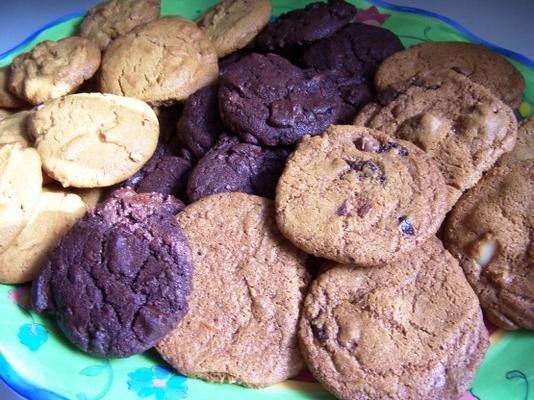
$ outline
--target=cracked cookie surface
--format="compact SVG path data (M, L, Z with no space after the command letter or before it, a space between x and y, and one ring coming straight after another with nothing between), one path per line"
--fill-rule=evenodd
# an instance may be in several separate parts
M517 134L517 122L512 110L484 87L451 70L439 69L423 73L391 90L379 94L380 102L368 104L356 117L354 124L381 130L391 136L412 142L429 154L437 163L449 187L448 207L451 209L463 192L473 186L481 178L482 174L492 166L502 154L512 149L515 143Z
M152 347L186 314L188 297L191 291L191 255L187 240L175 218L176 205L173 199L159 194L138 194L128 189L122 189L85 216L72 227L49 255L32 288L32 300L35 311L51 314L57 319L60 328L73 343L88 353L103 357L123 357L142 352Z
M437 167L428 155L411 143L395 139L379 131L348 125L330 126L321 136L304 139L289 157L276 190L276 203L277 221L280 231L297 246L310 254L344 263L371 266L391 259L404 252L412 250L437 231L446 213L446 186L443 178Z
M77 94L63 97L47 103L31 116L28 123L29 131L35 138L35 146L43 162L43 167L46 173L66 187L70 186L86 188L110 186L128 178L139 170L148 161L155 151L159 134L159 126L157 118L152 109L145 103L136 99L112 95L96 94Z
M339 264L320 275L312 284L306 296L299 325L299 341L305 361L315 378L339 399L392 400L456 400L467 389L481 363L489 343L478 301L456 261L436 238L431 238L418 249L404 255L392 263L371 269L353 268Z
M253 387L261 387L280 382L298 373L303 366L296 339L296 332L300 307L309 279L305 264L306 256L281 237L276 227L272 202L256 196L239 193L225 193L206 197L188 207L176 217L188 237L193 259L193 291L190 298L188 315L156 346L159 353L180 373L210 381L236 383Z
M185 99L199 89L215 81L218 76L217 56L213 45L195 23L180 17L164 17L138 27L113 41L104 53L99 80L100 88L102 92L138 98L154 105L169 105Z

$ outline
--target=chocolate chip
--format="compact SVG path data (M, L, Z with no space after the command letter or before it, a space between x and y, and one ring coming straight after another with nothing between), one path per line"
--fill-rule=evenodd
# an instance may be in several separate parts
M336 211L336 215L339 216L345 216L347 213L347 200L344 200L337 210Z
M317 326L313 320L311 323L311 327L313 334L321 343L325 343L328 339L328 335L325 329L322 327Z
M344 160L349 166L352 170L356 171L359 179L370 178L375 178L379 184L383 184L386 179L381 168L377 164L370 160L360 161Z
M401 216L403 217L399 217L398 222L399 220L401 231L405 234L411 236L415 235L415 230L412 225L407 216Z
M360 202L357 211L357 215L362 218L369 212L372 207L372 204L368 198L363 198Z
M377 93L376 97L379 103L383 106L385 106L399 97L400 93L399 91L391 87L389 87L384 90L378 93Z
M396 150L398 155L404 157L408 156L409 155L409 151L403 146L399 145L398 143L392 142L387 142L389 143L381 144L378 150L377 149L377 153L381 154L382 153L388 152L393 149L395 149Z

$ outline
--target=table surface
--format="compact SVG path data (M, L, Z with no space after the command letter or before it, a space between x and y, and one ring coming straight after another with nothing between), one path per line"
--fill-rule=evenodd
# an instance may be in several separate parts
M475 34L496 45L522 54L534 60L534 25L531 20L534 15L534 0L513 0L509 1L497 0L450 0L446 1L428 0L389 0L390 3L429 10L448 17L458 22ZM0 54L12 48L24 39L32 32L58 17L87 9L99 2L99 0L48 0L44 8L42 0L0 0ZM20 396L16 395L0 381L0 400L21 400ZM39 12L34 11L39 8Z

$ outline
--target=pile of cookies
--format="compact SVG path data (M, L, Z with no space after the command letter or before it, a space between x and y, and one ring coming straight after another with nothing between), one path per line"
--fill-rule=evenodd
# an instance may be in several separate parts
M467 389L489 346L481 309L491 322L506 329L534 329L533 209L534 171L534 118L518 126L513 109L518 106L524 87L523 77L508 61L482 47L465 43L427 43L408 49L387 29L355 22L357 8L342 0L314 3L271 20L271 0L224 0L194 22L178 17L160 17L158 0L110 0L89 11L75 36L55 42L42 42L0 72L0 283L32 282L33 309L54 317L69 340L85 352L102 357L125 357L154 348L182 375L261 388L293 377L306 366L317 380L340 399L456 399Z

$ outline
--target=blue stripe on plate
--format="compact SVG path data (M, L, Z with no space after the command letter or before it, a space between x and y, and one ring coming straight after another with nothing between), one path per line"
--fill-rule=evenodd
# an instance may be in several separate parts
M437 19L450 25L462 33L471 41L479 43L492 50L515 60L523 63L532 68L534 68L534 61L527 57L521 54L501 47L493 44L483 39L469 30L459 23L450 18L437 13L418 8L396 5L383 0L366 0L377 6L392 10L422 15Z
M14 47L0 54L0 61L7 57L12 53L29 44L33 40L40 34L46 30L54 26L66 21L85 15L86 11L78 11L58 18L46 24L30 35L20 43Z

